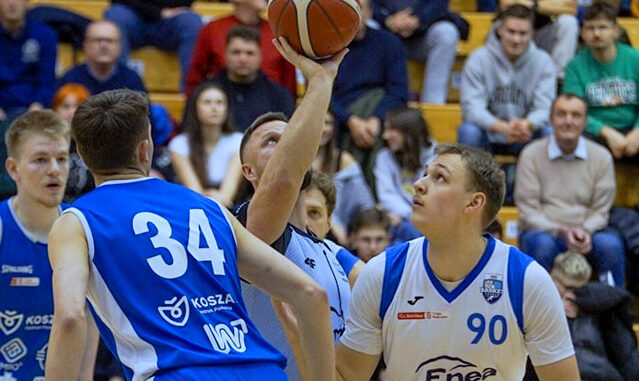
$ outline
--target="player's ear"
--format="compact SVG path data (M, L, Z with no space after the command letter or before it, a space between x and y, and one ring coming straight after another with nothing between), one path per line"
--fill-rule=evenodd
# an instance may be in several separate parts
M257 176L255 170L251 164L249 163L243 163L241 167L242 173L245 179L251 183L252 185L256 180L257 182Z
M138 159L140 163L149 163L152 161L153 151L153 144L151 138L144 138L138 146L137 153Z
M480 212L485 205L487 200L486 195L482 192L476 192L471 194L471 197L468 202L466 206L464 211L467 213L473 213Z
M12 157L8 157L5 162L5 168L7 172L11 178L14 182L18 182L19 176L17 169L17 164L16 160Z

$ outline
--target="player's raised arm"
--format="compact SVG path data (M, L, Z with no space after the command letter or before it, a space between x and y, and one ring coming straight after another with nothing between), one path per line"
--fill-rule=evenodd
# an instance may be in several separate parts
M274 43L283 56L302 71L308 82L306 94L292 116L278 142L277 146L265 167L254 196L248 209L246 227L258 237L268 243L274 242L282 233L290 217L298 197L301 184L318 150L323 121L329 105L333 82L339 66L347 51L342 51L329 60L319 63L297 53L289 46L285 39L282 38ZM254 144L269 143L258 141Z
M76 217L70 214L64 214L54 223L49 236L49 254L53 275L54 316L49 342L45 373L47 381L56 381L75 380L80 372L87 333L87 323L85 313L85 302L89 272L88 247L82 226Z
M300 343L305 353L314 353L313 360L307 364L311 381L331 381L335 379L335 362L331 324L328 301L325 291L312 279L298 267L245 229L234 217L229 216L237 237L238 265L241 276L271 296L291 305L299 320Z

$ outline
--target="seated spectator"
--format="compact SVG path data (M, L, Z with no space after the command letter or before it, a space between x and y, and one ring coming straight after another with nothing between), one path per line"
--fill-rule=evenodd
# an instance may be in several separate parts
M380 150L376 158L374 173L376 180L376 193L382 208L389 216L395 227L402 221L408 221L411 213L414 191L413 184L423 176L425 166L435 158L435 143L430 137L427 125L420 110L411 108L405 108L389 112L384 122L384 131L382 136L386 143L387 147ZM415 237L421 235L417 232Z
M305 200L307 223L308 228L329 246L347 275L352 288L364 264L354 255L349 251L329 238L332 229L331 222L332 214L335 209L336 203L336 186L327 174L321 172L313 171L310 185L305 190Z
M341 150L337 146L335 130L335 120L333 115L329 110L325 119L318 152L313 164L313 169L331 176L337 190L335 211L332 215L332 229L341 243L345 242L346 228L350 222L359 211L375 207L375 200L364 178L360 165L349 152Z
M607 146L615 158L633 163L639 163L639 100L637 88L639 81L639 51L629 46L616 42L620 32L616 20L616 9L601 1L592 5L585 10L581 35L587 47L568 64L562 92L578 94L587 101L589 116L585 134L602 145Z
M225 55L226 68L221 71L211 80L221 85L227 95L235 126L238 131L242 132L259 116L269 111L282 112L289 118L295 107L294 99L285 88L267 78L265 74L260 70L261 55L260 48L260 32L254 28L238 25L230 30L227 36Z
M63 202L67 203L71 203L77 198L95 188L94 180L86 165L77 152L73 139L70 146L69 165L69 174L65 191ZM68 83L59 88L53 98L52 109L57 113L70 125L75 112L79 105L87 99L90 95L89 91L82 85L72 83Z
M497 19L499 23L494 32L488 36L486 46L474 51L466 61L463 71L461 85L461 100L463 124L459 127L458 141L463 144L483 148L491 152L502 154L517 154L525 144L535 137L547 134L551 132L547 126L551 102L556 92L556 75L551 57L545 52L537 48L532 39L534 14L530 9L521 5L515 5L501 11Z
M219 85L208 82L198 86L188 100L186 105L182 127L184 132L173 139L169 144L173 167L179 180L183 185L217 200L226 206L231 207L239 186L241 178L241 168L239 156L239 150L242 134L235 131L231 121L227 97L224 91Z
M151 1L129 0L111 0L112 4L104 13L104 18L113 22L120 28L122 39L122 54L119 60L125 65L127 61L131 50L147 45L150 45L161 49L178 53L181 70L182 86L183 88L197 36L202 26L201 17L190 9L194 0L159 0Z
M86 28L83 48L86 58L86 63L76 65L67 71L58 82L58 87L71 82L80 84L87 88L92 95L105 91L126 88L131 90L147 92L139 75L125 65L118 62L121 52L121 38L117 25L110 21L96 21Z
M261 62L260 68L269 79L285 87L295 98L296 94L296 81L295 68L282 57L271 42L274 37L268 22L259 15L266 7L266 0L230 0L234 10L231 15L214 20L205 25L198 35L188 72L185 90L187 97L199 83L216 75L226 66L225 57L227 33L236 25L243 25L259 29L260 39Z
M558 253L568 250L583 254L599 273L600 280L623 288L625 272L625 257L623 241L615 231L607 228L610 210L616 194L615 174L611 155L602 147L581 136L587 120L587 108L584 100L571 94L563 94L554 101L551 113L551 121L554 128L554 134L534 142L524 149L518 161L515 192L515 200L518 210L519 243L522 250L538 261L544 268L549 269Z
M341 64L334 84L331 105L338 128L338 143L341 148L352 153L361 166L368 184L372 188L374 183L373 172L375 154L383 145L379 137L381 133L381 122L386 117L386 111L406 106L408 98L408 80L405 57L397 37L387 31L374 29L367 26L366 21L372 15L369 0L361 0L360 4L362 13L359 31L349 46L349 52Z
M391 223L389 218L386 213L377 208L373 208L359 212L350 225L349 234L350 250L358 256L362 261L367 262L385 250L391 243Z
M424 80L420 98L421 102L441 104L446 103L448 90L448 82L453 64L455 60L457 43L461 36L465 39L468 33L468 24L458 15L448 11L449 1L418 0L414 1L398 0L373 0L374 19L401 39L404 50L408 59L425 62Z
M577 12L577 2L574 0L500 0L499 3L501 10L515 4L520 4L532 9L535 11L534 35L534 40L537 46L550 54L555 65L555 69L558 79L562 80L564 77L564 70L569 61L574 57L579 39L579 23L576 16Z
M581 254L568 252L558 255L554 261L551 276L562 297L579 368L581 379L591 381L632 381L639 380L639 356L636 338L632 328L633 318L630 308L631 296L627 291L598 283L588 283L592 271L585 257Z
M2 0L0 6L0 120L12 120L27 111L49 107L54 90L57 41L55 33L44 24L26 18L27 0Z

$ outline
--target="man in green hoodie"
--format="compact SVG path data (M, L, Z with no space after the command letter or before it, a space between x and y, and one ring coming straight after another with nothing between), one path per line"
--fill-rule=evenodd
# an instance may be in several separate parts
M618 43L619 29L616 20L616 10L605 3L599 2L587 8L585 12L581 35L587 47L572 60L567 67L563 88L563 93L573 93L587 100L589 115L585 135L609 148L615 159L639 164L639 88L639 51L627 45Z

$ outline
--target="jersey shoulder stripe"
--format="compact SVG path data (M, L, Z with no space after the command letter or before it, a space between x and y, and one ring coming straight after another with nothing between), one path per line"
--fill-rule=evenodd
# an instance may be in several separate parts
M390 247L385 250L385 266L383 282L379 315L382 320L391 304L402 276L410 243L411 241Z
M533 259L525 254L515 247L509 247L507 280L510 300L520 331L524 333L523 307L524 289L524 280L526 270L533 260Z

